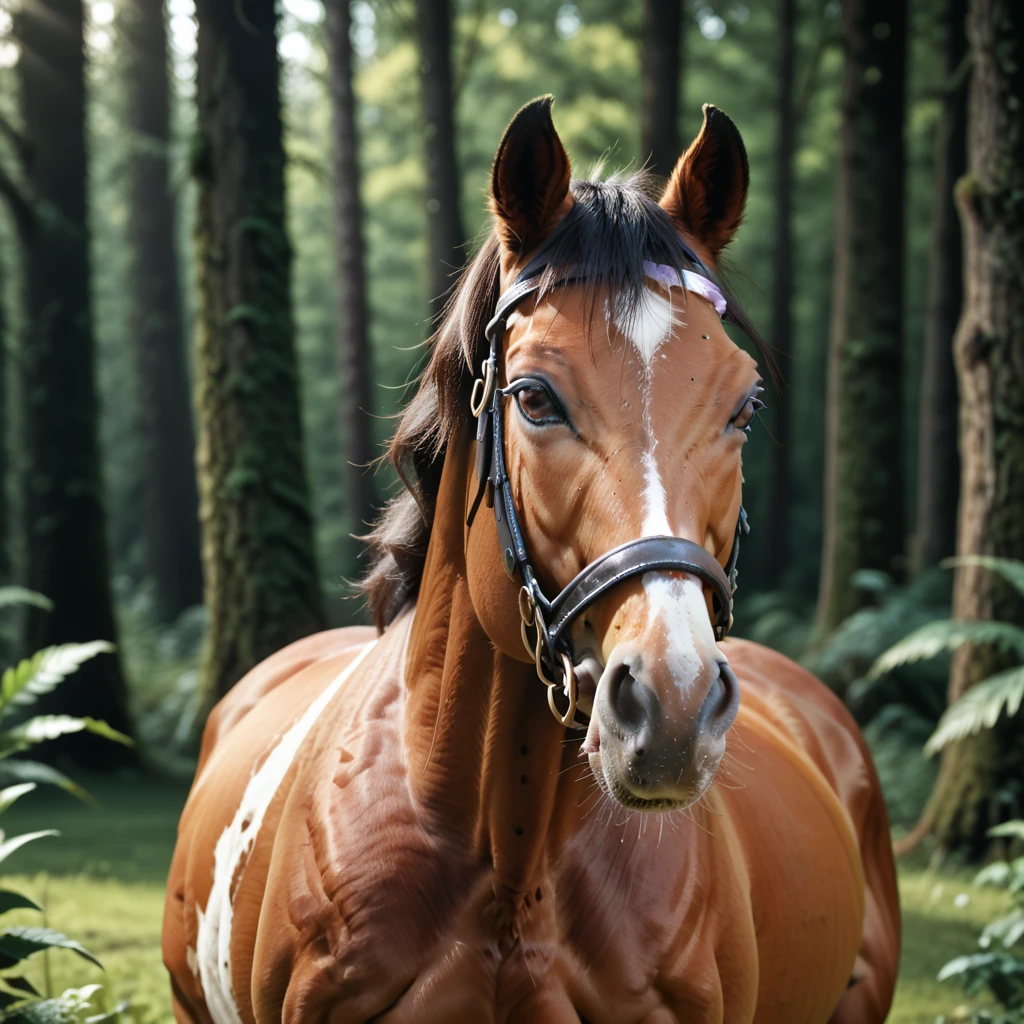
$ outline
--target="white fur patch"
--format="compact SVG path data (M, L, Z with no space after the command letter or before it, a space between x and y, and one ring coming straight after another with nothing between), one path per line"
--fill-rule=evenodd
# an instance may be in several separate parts
M666 637L665 652L666 661L677 687L682 691L688 688L700 676L704 661L698 651L714 651L714 636L707 610L702 584L694 576L674 577L652 571L643 575L642 580L648 603L649 622L660 624Z
M375 645L375 641L364 646L358 655L316 699L282 737L250 779L232 821L219 838L214 850L214 879L205 912L197 907L198 926L195 958L206 1004L215 1024L242 1024L234 998L231 980L230 951L233 917L232 884L251 852L267 811L302 744L317 719L345 682Z
M646 371L650 372L653 358L658 348L669 338L676 323L671 301L658 293L647 288L641 301L631 316L617 312L615 319L616 326L623 335L630 339L640 355Z

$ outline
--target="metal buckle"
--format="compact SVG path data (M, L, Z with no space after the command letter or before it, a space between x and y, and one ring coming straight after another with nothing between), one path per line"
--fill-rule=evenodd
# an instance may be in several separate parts
M470 401L470 410L473 417L478 418L487 406L493 395L496 374L494 361L490 357L482 362L481 369L482 378L475 378Z
M537 676L547 689L547 697L549 708L556 719L563 727L575 729L584 728L575 718L578 694L578 687L571 659L564 651L558 652L562 662L564 692L569 701L567 712L563 716L554 702L554 692L558 682L549 678L545 671L543 661L543 640L546 630L543 617L532 592L525 584L519 592L519 607L521 618L521 639L526 650L533 658ZM535 640L531 643L527 633L530 628L535 629Z

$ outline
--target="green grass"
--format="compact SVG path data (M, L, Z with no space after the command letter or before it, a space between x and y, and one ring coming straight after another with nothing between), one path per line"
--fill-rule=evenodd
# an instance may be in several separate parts
M3 884L26 892L45 904L49 924L82 941L106 965L106 975L68 953L49 957L52 991L102 980L117 999L131 999L147 1024L171 1024L166 977L160 959L160 929L164 883L172 851L177 818L186 794L185 787L162 782L101 782L91 787L103 806L96 810L50 792L38 792L21 801L4 816L7 835L54 826L61 829L61 838L40 840L15 854L5 867L20 874L6 876ZM934 976L946 961L973 948L980 929L1007 901L1003 893L970 885L970 873L931 872L919 866L903 868L900 880L904 919L903 958L891 1024L932 1024L939 1013L951 1011L963 999L955 985L938 985ZM44 978L43 962L37 962L30 975L41 984ZM25 923L38 923L38 915L24 915Z

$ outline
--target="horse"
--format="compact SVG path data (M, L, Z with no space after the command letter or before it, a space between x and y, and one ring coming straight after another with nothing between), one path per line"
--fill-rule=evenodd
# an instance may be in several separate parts
M369 536L373 560L363 586L376 626L333 630L297 641L255 668L211 712L170 870L162 945L178 1022L610 1024L873 1024L885 1019L895 987L901 924L886 810L868 749L841 700L800 666L761 645L729 638L739 539L743 534L741 453L762 402L758 364L729 337L722 319L757 334L719 279L720 256L741 222L750 173L741 135L725 113L706 105L700 133L661 185L641 172L602 180L574 179L545 96L519 110L500 141L490 180L493 230L460 278L433 339L429 362L398 424L389 452L405 484Z

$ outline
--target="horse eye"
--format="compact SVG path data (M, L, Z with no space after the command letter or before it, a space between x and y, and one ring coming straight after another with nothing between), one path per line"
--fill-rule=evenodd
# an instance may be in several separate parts
M549 393L542 387L527 386L519 390L516 394L516 399L521 412L530 420L536 423L562 419Z
M748 429L757 411L761 409L765 408L765 404L756 395L748 398L737 415L732 422L733 426L740 430Z

